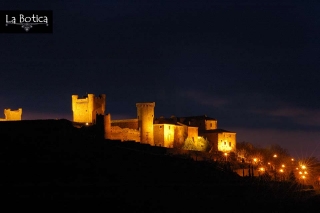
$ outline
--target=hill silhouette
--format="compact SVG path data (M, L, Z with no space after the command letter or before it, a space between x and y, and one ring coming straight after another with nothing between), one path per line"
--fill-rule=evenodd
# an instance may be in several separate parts
M268 182L258 179L240 177L228 169L226 162L214 162L196 161L181 156L169 155L166 148L160 147L152 147L148 145L131 142L104 140L101 135L100 129L94 126L90 127L75 128L69 120L36 120L30 121L0 122L1 141L0 146L0 166L2 174L0 178L3 205L9 206L13 209L26 209L30 208L44 212L62 210L69 210L73 212L85 212L100 209L118 211L145 212L180 212L217 211L221 208L228 212L279 212L297 210L311 211L319 203L319 197L313 197L297 192L299 185L290 183L278 182Z

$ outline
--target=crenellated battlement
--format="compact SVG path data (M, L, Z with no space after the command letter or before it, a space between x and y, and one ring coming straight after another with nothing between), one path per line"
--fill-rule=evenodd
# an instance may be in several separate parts
M155 107L155 102L147 102L145 103L136 103L136 107Z
M72 95L72 102L73 120L74 122L83 123L88 123L93 124L91 123L96 123L96 116L97 114L102 115L104 115L105 109L106 95L102 94L96 97L95 96L94 94L88 94L80 99L78 95Z
M17 110L11 110L9 107L8 109L4 109L4 113L5 117L4 119L0 119L2 121L14 121L21 120L22 114L22 108L18 108Z

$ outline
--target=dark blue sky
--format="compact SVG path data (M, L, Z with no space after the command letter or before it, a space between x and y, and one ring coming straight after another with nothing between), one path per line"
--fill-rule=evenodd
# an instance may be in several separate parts
M218 120L218 127L237 132L237 141L247 141L262 147L272 144L279 144L296 157L320 156L320 112L319 85L320 25L320 3L305 3L298 1L268 1L262 4L247 1L240 4L235 1L146 1L103 1L99 0L85 1L10 1L10 3L1 3L0 10L53 10L53 34L0 34L1 57L0 109L23 107L23 119L66 118L72 120L71 101L71 94L83 95L90 93L99 94L103 93L107 95L106 112L111 114L113 119L136 117L136 102L156 102L155 116L188 116L205 114Z

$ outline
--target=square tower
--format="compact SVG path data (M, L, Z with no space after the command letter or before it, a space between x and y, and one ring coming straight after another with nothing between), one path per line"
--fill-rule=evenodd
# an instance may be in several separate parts
M140 142L142 143L146 143L152 145L154 145L154 139L153 134L154 134L153 130L154 112L155 102L150 102L148 103L136 103L137 110L138 124L139 129L140 133Z
M14 121L21 120L22 114L22 108L17 109L19 110L4 109L5 119L6 120L10 121Z
M81 98L78 97L78 95L72 95L72 104L73 118L73 122L82 123L95 124L96 122L96 115L104 115L105 110L106 96L105 94L102 94L97 97L96 98L94 94L87 94L87 95Z

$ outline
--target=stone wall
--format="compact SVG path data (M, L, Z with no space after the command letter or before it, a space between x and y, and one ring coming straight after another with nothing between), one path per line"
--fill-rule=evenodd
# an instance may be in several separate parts
M134 129L138 130L138 119L125 119L121 120L112 120L111 122L111 126L119 126L121 128L125 128Z
M121 128L118 126L111 126L111 132L110 130L111 136L110 140L111 139L114 140L129 141L133 141L140 142L140 134L139 130L126 128Z

